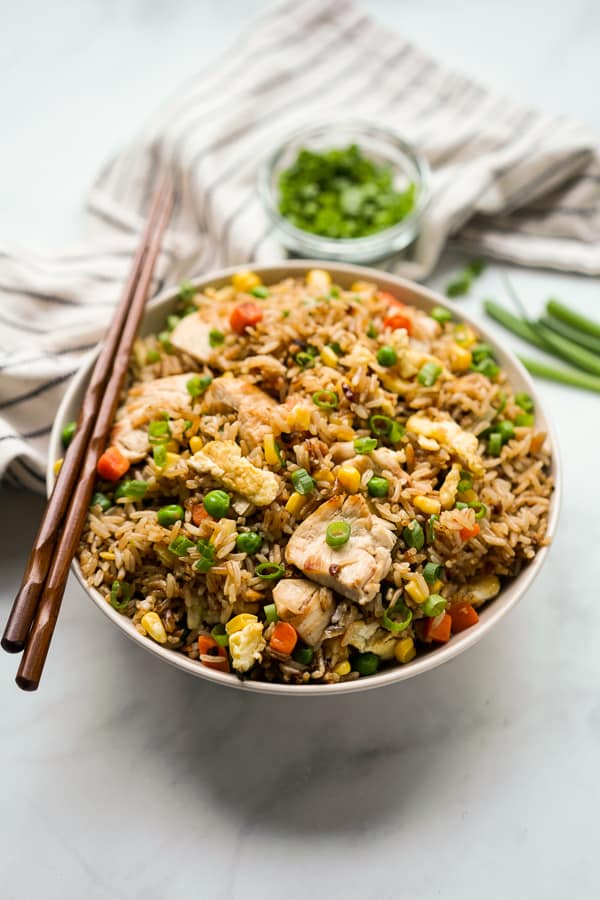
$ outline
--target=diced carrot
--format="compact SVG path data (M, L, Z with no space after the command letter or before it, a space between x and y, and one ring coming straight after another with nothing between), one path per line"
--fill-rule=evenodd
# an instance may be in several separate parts
M100 457L97 464L97 472L103 479L114 482L118 481L130 468L130 462L121 452L116 446L111 446Z
M426 641L433 641L437 643L446 643L450 637L452 620L449 614L445 612L440 616L428 619L425 628L424 636Z
M399 313L386 317L383 322L384 327L394 329L405 329L410 336L412 328L412 321L406 316Z
M479 534L480 530L480 525L476 522L471 526L466 526L460 529L460 536L463 541L467 541L473 538Z
M245 302L235 307L231 313L230 318L230 325L233 331L241 335L247 328L255 325L262 320L263 316L262 310L257 304L250 302Z
M205 509L203 504L201 503L199 504L193 504L191 508L191 513L192 521L195 526L199 526L203 520L207 518L211 518L209 514Z
M297 640L297 635L296 631L292 625L288 623L279 621L274 627L270 640L270 645L272 649L283 654L291 654L296 646Z
M201 663L207 667L220 671L229 672L230 668L226 649L218 645L216 641L211 636L205 635L199 635L198 642Z
M475 609L469 604L458 604L451 607L449 614L451 621L451 627L452 633L458 633L474 625L479 621L479 617Z
M393 304L397 307L405 308L405 304L396 297L396 296L389 292L383 291L379 291L377 294L378 299L390 304Z

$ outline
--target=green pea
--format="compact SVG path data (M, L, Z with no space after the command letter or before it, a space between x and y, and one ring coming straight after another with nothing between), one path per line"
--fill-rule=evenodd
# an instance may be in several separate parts
M259 550L263 542L263 537L259 534L252 531L239 533L236 538L236 549L247 554L254 554Z
M384 345L377 351L377 362L384 367L391 367L397 362L398 358L396 350L391 345Z
M387 496L389 488L389 482L385 477L379 476L374 476L367 482L367 489L370 496L380 498Z
M203 502L206 512L215 518L220 519L226 515L230 507L230 498L228 494L222 490L217 489L209 492L204 498Z
M172 504L171 505L167 505L159 509L157 513L157 519L159 524L165 527L167 527L178 521L182 521L184 518L184 510L179 504Z
M361 676L366 676L374 674L377 672L379 665L379 658L375 653L369 652L355 654L353 661L353 669L358 672Z
M76 421L71 421L64 426L61 432L61 437L62 443L65 449L69 446L74 436L76 429Z

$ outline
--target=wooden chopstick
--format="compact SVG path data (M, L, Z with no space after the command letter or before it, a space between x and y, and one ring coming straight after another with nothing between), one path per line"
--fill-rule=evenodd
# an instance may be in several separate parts
M43 589L28 636L16 680L23 690L35 690L38 686L58 615L72 559L75 553L87 515L96 477L96 466L106 444L127 370L132 347L138 331L163 235L172 210L173 195L170 183L164 182L159 190L156 210L150 235L145 234L145 250L137 279L114 357L107 359L108 376L88 443L83 449L79 470L60 532L51 556Z
M152 200L145 229L128 278L121 301L116 311L95 366L83 400L75 434L66 454L40 524L26 567L22 582L11 609L0 645L8 652L20 652L24 647L47 575L61 524L78 478L80 468L110 373L113 359L116 353L150 241L166 198L171 190L170 181L165 179L161 183Z

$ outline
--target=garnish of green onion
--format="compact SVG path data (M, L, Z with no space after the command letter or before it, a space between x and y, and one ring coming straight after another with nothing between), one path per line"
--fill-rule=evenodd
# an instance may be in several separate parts
M432 514L429 518L426 525L427 540L429 544L433 544L436 538L435 529L435 524L439 519L439 514Z
M200 558L194 565L194 569L204 574L208 572L215 562L215 551L213 545L205 540L199 540L197 543L197 549L200 554Z
M398 601L394 606L384 611L382 621L382 626L392 633L399 633L405 630L411 623L413 616L412 612L402 601Z
M267 624L272 624L278 621L278 616L275 604L271 603L272 604L265 605L263 609L265 617Z
M520 407L524 412L529 413L533 412L535 407L534 402L530 395L524 392L519 392L515 394L514 399L516 405Z
M167 331L163 331L158 334L158 340L161 346L166 353L171 354L174 352L174 349L170 339L170 333Z
M76 428L76 421L71 421L64 426L61 432L61 440L64 448L67 448L71 442L75 434Z
M255 573L265 580L273 580L281 578L285 572L284 566L269 562L265 562L258 565L255 570Z
M121 611L128 607L131 601L131 587L128 583L115 580L112 584L110 594L110 602L114 609L118 611Z
M194 375L186 383L186 388L191 397L195 398L203 394L208 388L212 382L212 376L208 375Z
M431 309L429 313L430 317L436 320L440 325L444 325L448 322L452 321L452 316L451 312L443 307L439 306L436 306Z
M339 399L337 393L331 390L320 390L312 393L312 400L316 406L322 409L336 409L339 405Z
M166 446L162 443L157 443L153 448L153 459L156 466L161 469L165 467L167 460L167 453Z
M182 281L179 287L179 299L186 303L187 303L194 299L196 290L193 284L189 281L185 280L186 281Z
M250 293L255 297L261 299L265 299L269 296L269 292L268 288L263 285L259 285L251 289Z
M431 618L440 615L444 612L446 604L445 600L441 595L433 593L427 598L421 607L426 616Z
M370 416L368 421L369 427L372 433L380 437L389 435L394 423L391 418L380 414L374 414Z
M361 455L370 453L377 448L378 442L376 438L361 437L354 440L354 449L356 453Z
M593 320L571 309L555 299L550 299L547 304L547 313L586 334L600 338L600 323Z
M461 471L460 476L460 480L457 486L457 490L459 493L463 493L471 489L473 485L473 480L471 474L467 472Z
M113 503L106 495L101 492L96 492L92 497L90 504L91 507L98 506L101 508L102 512L105 512L112 507Z
M489 435L488 441L488 445L487 449L490 456L499 456L501 451L503 442L502 437L499 433L495 432Z
M344 352L338 341L332 341L327 346L331 348L338 357L344 356Z
M148 364L154 364L160 361L161 355L159 351L155 349L151 349L147 351L146 362Z
M529 413L522 413L516 415L514 421L515 426L520 427L530 427L534 425L534 415Z
M140 480L127 480L120 483L116 489L115 494L115 499L120 499L125 498L138 500L144 497L148 488L148 483Z
M223 624L219 623L214 626L211 630L211 635L218 645L222 647L227 647L229 643L229 636Z
M171 434L169 421L165 419L151 421L148 426L148 436L150 443L159 443L168 440Z
M502 441L504 443L513 438L515 434L513 423L508 420L502 420L494 425L493 430L501 435Z
M327 527L326 532L326 543L332 548L336 549L342 547L348 542L351 533L351 529L348 523L342 520L338 520L330 523Z
M387 436L389 440L392 444L397 444L401 440L405 433L405 428L399 423L394 421Z
M366 334L370 339L374 339L377 337L378 333L376 328L373 322L370 322L367 329Z
M313 659L314 651L312 647L296 647L292 654L292 659L302 665L310 665Z
M423 576L428 585L431 586L439 579L440 579L444 572L444 567L440 564L429 561L425 565L423 569Z
M427 361L421 368L417 376L417 379L420 384L426 387L430 387L434 385L442 372L442 367L432 361Z
M478 500L469 503L468 506L475 510L475 516L476 520L481 520L486 516L488 512L488 507L482 502Z
M315 481L309 473L304 468L300 468L290 474L291 480L295 490L300 494L304 496L314 491L316 485Z
M519 356L520 361L531 374L552 381L566 385L600 393L600 378L581 372L572 369L558 368L542 361Z
M446 286L446 295L451 298L454 298L467 295L471 288L473 280L473 275L465 271L461 273Z
M477 362L473 362L470 367L471 371L479 373L492 380L499 374L500 368L491 357L484 357Z
M419 522L416 519L403 528L402 535L404 541L409 548L413 548L420 551L423 548L425 539L423 530Z
M225 337L224 333L218 329L213 328L209 332L209 344L211 348L215 348L222 345L224 343Z
M176 556L183 557L187 555L188 550L194 547L194 543L183 535L178 535L168 546L169 551Z
M300 351L295 355L294 359L297 365L304 369L311 367L315 364L315 357L309 353L305 351Z
M166 323L168 331L173 331L177 325L181 320L180 316L172 314L167 317Z

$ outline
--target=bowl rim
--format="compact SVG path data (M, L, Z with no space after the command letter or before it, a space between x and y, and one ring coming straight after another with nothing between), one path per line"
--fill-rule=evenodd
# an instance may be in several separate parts
M431 199L431 170L425 157L414 145L403 138L395 130L382 127L366 119L353 118L345 120L313 123L290 132L262 162L258 168L257 179L258 192L264 208L272 223L282 231L297 246L304 246L322 254L352 253L357 256L389 252L395 241L405 235L414 236ZM409 215L394 225L369 235L356 238L333 238L313 233L297 227L280 213L271 183L271 175L280 157L291 143L302 138L308 139L319 132L344 128L355 129L378 137L392 144L409 158L417 171L419 180L416 205Z
M492 346L502 366L508 365L511 381L516 374L522 386L535 400L536 415L540 416L550 444L554 487L550 502L547 533L549 543L538 551L533 560L501 590L499 594L485 609L477 627L466 630L453 637L450 642L435 649L403 666L399 665L368 677L334 684L289 684L247 680L207 668L186 656L149 640L135 629L130 619L121 615L106 602L98 591L87 584L76 559L72 561L71 568L84 591L101 611L128 637L146 650L174 667L216 684L264 694L305 696L310 695L346 694L398 683L428 672L453 659L478 642L511 610L527 591L545 563L556 531L561 502L562 484L560 456L555 431L545 412L536 388L529 374L511 350L500 345L496 337L445 297L417 283L377 269L345 263L303 259L256 265L252 269L267 283L287 277L296 277L312 268L325 268L332 274L346 279L375 281L383 289L400 290L408 301L423 309L441 306L476 329L486 343ZM53 460L61 454L60 433L64 423L74 416L70 411L87 382L99 351L99 345L85 357L65 392L56 415L50 438L46 480L48 496L54 484ZM212 284L227 282L241 267L237 265L213 271L190 281L200 289ZM172 286L161 291L158 296L148 303L142 326L150 314L175 302L179 287Z

